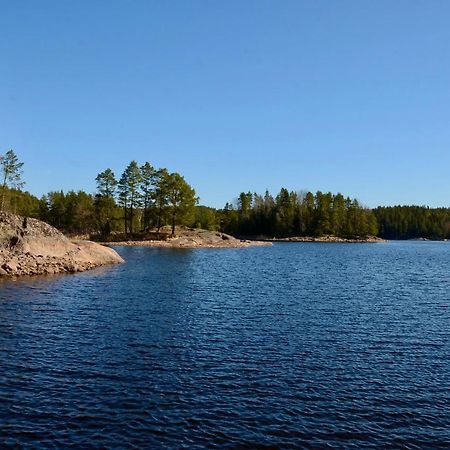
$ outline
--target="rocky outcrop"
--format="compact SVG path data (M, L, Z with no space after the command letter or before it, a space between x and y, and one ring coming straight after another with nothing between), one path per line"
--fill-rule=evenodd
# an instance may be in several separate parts
M242 248L261 245L272 245L268 242L263 242L237 239L224 233L193 228L177 228L175 236L171 236L169 231L170 227L163 227L159 234L158 239L151 239L152 234L144 234L138 239L135 237L128 240L114 240L114 242L108 242L109 245L128 246L144 246L174 248Z
M104 265L122 263L123 259L112 249L89 241L71 241L56 229L45 223L35 219L26 218L8 213L0 213L0 276L9 276L51 274L68 272L70 273L83 271Z

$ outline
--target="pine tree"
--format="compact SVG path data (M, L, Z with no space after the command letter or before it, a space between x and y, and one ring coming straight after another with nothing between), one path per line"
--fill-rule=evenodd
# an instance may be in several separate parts
M141 168L141 185L142 197L143 219L143 228L146 229L150 226L151 212L151 208L153 204L154 192L155 188L156 176L156 171L152 165L148 161Z
M23 162L19 162L18 157L12 149L8 150L4 156L0 156L0 162L2 174L2 178L0 206L0 211L4 211L7 188L11 188L20 190L24 184L22 181L22 175L23 173L22 168L24 164Z
M154 203L155 203L156 222L158 233L162 225L165 214L168 201L168 188L169 172L164 168L156 171L155 176L155 188L153 194Z
M119 204L124 208L125 233L133 233L133 228L135 212L141 203L141 198L140 185L142 178L141 172L137 162L133 160L126 168L118 184L119 196Z
M117 181L114 172L109 168L103 172L99 173L96 178L97 186L97 193L103 197L114 198L118 182Z
M108 168L103 172L99 173L96 178L97 186L97 193L95 197L94 206L96 220L101 233L104 236L109 235L112 227L111 223L114 218L114 212L116 207L115 200L115 196L118 182L117 181L114 172Z
M176 173L173 173L169 175L167 182L167 195L169 210L169 214L171 218L172 234L173 236L175 233L175 228L177 224L183 225L190 221L192 218L197 200L194 189L190 186L180 174Z

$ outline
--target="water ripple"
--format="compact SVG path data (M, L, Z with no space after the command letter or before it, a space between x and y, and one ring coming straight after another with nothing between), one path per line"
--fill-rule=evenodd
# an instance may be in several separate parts
M279 244L271 248L179 251L149 248L120 248L128 264L75 275L0 282L0 448L247 448L251 449L298 448L450 448L450 286L448 274L450 255L448 243L391 243L376 245Z

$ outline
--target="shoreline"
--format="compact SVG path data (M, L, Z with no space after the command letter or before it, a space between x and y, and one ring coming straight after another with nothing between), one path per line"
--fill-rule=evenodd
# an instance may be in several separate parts
M371 236L364 238L343 238L335 236L328 235L328 236L315 237L311 236L298 236L283 238L274 238L270 239L258 238L258 241L263 242L267 242L274 243L272 242L285 243L380 243L387 242L387 240L377 237Z
M101 245L110 247L119 246L152 247L161 248L184 249L199 249L203 248L216 249L226 249L245 248L261 246L271 246L273 243L266 241L260 241L242 240L242 241L219 244L213 243L215 244L198 242L177 242L149 240L147 241L143 240L139 241L132 241L106 242L97 242Z
M128 240L104 242L97 242L105 246L132 246L168 248L185 248L189 249L202 248L246 248L260 246L270 246L274 243L383 243L388 241L377 237L359 238L342 238L334 236L312 237L307 237L300 237L278 238L271 239L263 238L241 238L233 238L225 240L207 241L193 237L188 238L184 237L180 237L170 238L166 240L134 240L132 239Z
M159 232L138 233L128 236L124 234L115 235L111 236L111 239L105 240L100 239L97 243L108 246L134 246L149 247L172 248L184 248L188 249L203 248L246 248L254 246L265 246L273 244L259 240L239 239L221 232L194 228L178 228L175 235L170 235L167 228L162 228Z
M70 240L56 229L45 223L36 219L26 218L8 213L0 213L0 277L13 277L37 275L50 275L62 273L72 273L85 271L102 266L123 263L124 261L114 250L90 241L80 240Z

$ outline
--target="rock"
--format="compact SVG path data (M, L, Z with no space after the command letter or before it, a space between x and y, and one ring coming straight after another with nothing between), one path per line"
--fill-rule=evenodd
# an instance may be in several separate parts
M72 242L56 229L45 223L34 219L25 219L19 216L7 213L0 213L0 276L13 276L31 274L50 274L66 272L77 272L104 265L122 263L123 259L112 249L89 241L82 241Z
M4 263L2 267L9 273L12 273L17 271L18 269L18 263L17 258L14 258Z
M111 241L107 244L113 245L165 247L170 248L238 248L262 245L271 245L271 242L265 242L242 240L237 239L232 236L218 232L192 228L177 228L175 237L171 235L170 227L163 227L158 234L162 237L156 240L154 238L156 232L144 233L140 235L134 234L132 240L126 240L127 236L123 235L117 236L111 236Z

